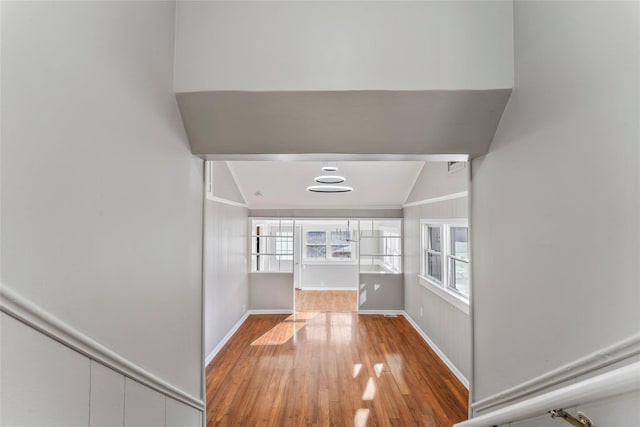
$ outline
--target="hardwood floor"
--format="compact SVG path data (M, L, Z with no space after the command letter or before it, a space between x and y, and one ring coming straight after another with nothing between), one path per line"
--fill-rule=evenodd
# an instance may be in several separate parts
M295 306L297 311L320 311L343 312L352 312L357 311L357 291L309 291L296 289L295 294Z
M251 315L207 368L207 426L272 426L277 427L300 426L449 426L467 418L467 391L451 373L404 318L341 312L306 311L290 315Z

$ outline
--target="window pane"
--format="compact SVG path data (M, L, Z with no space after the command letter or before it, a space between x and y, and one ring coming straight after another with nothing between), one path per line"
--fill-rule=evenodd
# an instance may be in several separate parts
M433 227L429 226L429 248L434 251L442 252L441 241L441 231L440 227Z
M308 232L307 233L307 240L306 240L308 244L325 244L326 242L326 232L322 231L310 231Z
M427 274L432 277L438 280L438 281L442 281L442 264L441 255L429 253L427 255Z
M282 232L281 235L275 238L275 252L278 256L277 259L282 260L293 260L293 232Z
M293 272L293 260L285 260L278 256L274 255L259 255L255 254L251 256L252 272Z
M451 227L452 245L452 254L455 256L468 259L469 258L468 235L468 228L464 227Z
M335 258L344 259L350 259L351 257L351 250L350 245L332 245L331 248L331 257Z
M459 292L469 297L469 263L453 259L452 258L451 273L451 287L455 289Z
M347 245L349 244L350 236L350 231L346 230L344 231L332 231L331 234L331 242L332 244L343 245Z
M306 248L306 257L309 258L323 259L326 258L326 246L324 245L307 245Z

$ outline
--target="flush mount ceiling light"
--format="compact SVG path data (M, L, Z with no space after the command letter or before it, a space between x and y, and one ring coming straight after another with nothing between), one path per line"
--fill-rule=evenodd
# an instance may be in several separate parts
M323 175L314 178L315 182L322 184L337 184L345 182L346 178L336 175Z
M338 171L338 168L334 166L324 166L323 168L322 166L322 171L327 172L334 172Z
M307 187L307 191L321 193L342 193L354 191L352 187L335 185L320 185L318 186L313 186Z

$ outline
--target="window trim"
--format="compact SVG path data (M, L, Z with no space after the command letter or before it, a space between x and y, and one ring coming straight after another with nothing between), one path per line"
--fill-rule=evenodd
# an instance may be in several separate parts
M445 270L445 253L442 249L447 244L444 236L445 230L444 224L425 223L422 227L422 251L421 249L423 267L421 270L421 274L439 285L444 286L446 277ZM428 273L428 263L427 259L429 254L440 256L440 280ZM431 240L429 232L429 228L437 228L440 232L440 244L441 250L437 251L431 248Z
M350 241L348 245L351 255L347 258L334 257L332 249L333 246L345 246L332 242L332 233L336 231L336 229L330 226L321 225L306 228L302 227L302 263L306 265L354 265L358 263L358 259L357 248L353 241ZM316 258L307 256L307 247L311 246L325 247L325 257L318 257ZM308 243L308 232L321 232L325 233L325 238L324 243ZM352 230L342 230L347 231L353 232Z
M468 238L470 234L468 220L464 219L455 218L451 219L420 219L420 272L418 276L420 284L444 299L465 313L469 314L469 302L470 296L465 295L451 286L452 269L451 265L453 259L471 264L471 259L453 255L452 244L452 228L468 228ZM440 227L441 233L441 242L442 252L434 252L441 255L442 259L442 282L427 274L427 253L433 252L428 247L430 244L428 233L428 226L435 227ZM472 283L470 279L469 287L471 292Z

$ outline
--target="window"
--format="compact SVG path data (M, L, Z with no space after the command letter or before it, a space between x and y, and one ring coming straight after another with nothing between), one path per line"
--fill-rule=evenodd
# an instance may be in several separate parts
M360 271L366 273L393 274L398 274L402 273L402 224L401 220L390 220L360 220Z
M273 272L293 272L294 248L293 220L275 220L261 219L259 220L251 220L251 271L268 273Z
M320 226L319 228L310 228L304 231L304 248L303 257L305 261L318 262L354 262L354 243L351 237L353 233L349 230L335 229Z
M341 231L331 231L331 257L341 259L351 259L352 255L351 246L351 241L350 231L346 230L346 231L339 230Z
M440 284L442 283L443 274L442 263L442 225L434 225L426 224L426 245L424 245L424 264L426 267L424 270L425 275Z
M448 222L422 221L422 264L421 269L422 275L432 282L452 292L465 298L469 298L470 288L470 270L469 229L466 223L454 221Z
M326 259L326 231L307 231L305 234L305 257L309 259L316 260L322 260Z
M401 272L401 241L399 233L388 231L383 231L383 255L383 264L385 268L393 272Z
M276 259L280 261L288 260L293 260L293 232L289 231L282 231L279 235L275 236L275 247Z
M468 227L450 227L450 251L448 255L449 281L448 285L454 290L468 297L469 293L469 281L470 283L469 272L470 268L469 263Z

